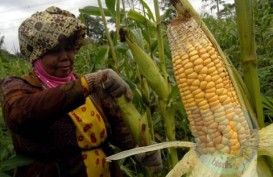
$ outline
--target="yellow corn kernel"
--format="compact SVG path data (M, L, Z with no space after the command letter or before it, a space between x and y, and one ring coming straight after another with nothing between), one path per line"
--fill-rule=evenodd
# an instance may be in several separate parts
M195 55L198 55L197 51L195 49L193 52L192 50L189 54L190 58L191 57Z
M201 48L199 51L199 55L201 56L202 54L206 53L206 49L205 48Z
M184 67L185 70L189 68L193 68L193 63L191 62L189 62L185 64Z
M188 75L192 73L194 71L193 68L189 68L185 70L185 74Z
M201 60L205 60L211 56L207 53L203 53L200 57L203 59Z
M194 62L199 59L199 55L195 55L191 57L190 56L190 61L193 62ZM203 62L203 61L202 60L202 62Z
M194 66L194 71L197 73L199 73L203 67L203 65L199 64L201 65L198 65Z
M200 84L200 89L204 90L207 86L207 81L201 81Z
M203 65L203 59L199 57L194 61L193 62L195 66L199 65ZM197 54L196 56L198 56Z
M192 79L196 79L198 75L196 72L194 72L190 73L187 77L187 78Z
M207 83L206 89L210 89L215 87L215 83L211 81Z
M199 73L202 74L207 74L208 70L208 68L204 66L203 66Z
M203 59L203 63L205 66L211 63L212 63L212 62L211 58L208 58L204 60Z
M199 86L200 85L200 81L197 79L195 79L192 83L193 86Z
M196 100L197 99L202 98L200 99L204 99L205 93L201 91L195 95Z

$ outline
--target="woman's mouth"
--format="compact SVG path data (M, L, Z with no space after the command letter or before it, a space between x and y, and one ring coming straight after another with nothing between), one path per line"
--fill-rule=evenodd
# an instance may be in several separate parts
M60 67L60 69L65 70L70 70L71 68L71 66L67 66L65 67Z
M65 66L60 66L59 69L64 70L71 70L73 66L71 65L63 65Z

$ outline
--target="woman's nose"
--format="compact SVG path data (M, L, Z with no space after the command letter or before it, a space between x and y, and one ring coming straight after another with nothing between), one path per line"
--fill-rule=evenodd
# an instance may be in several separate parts
M63 49L61 50L60 51L60 59L63 60L69 60L70 56L69 58L70 52L64 49Z

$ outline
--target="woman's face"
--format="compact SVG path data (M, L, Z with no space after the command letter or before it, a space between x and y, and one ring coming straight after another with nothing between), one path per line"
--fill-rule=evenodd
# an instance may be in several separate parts
M73 66L75 57L74 46L73 47L74 42L72 38L68 38L55 47L49 51L43 56L41 58L42 64L44 69L48 74L56 77L60 77L60 78L68 76L73 70Z

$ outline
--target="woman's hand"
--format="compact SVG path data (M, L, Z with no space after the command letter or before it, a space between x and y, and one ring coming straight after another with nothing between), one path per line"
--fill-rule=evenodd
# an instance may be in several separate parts
M133 96L132 92L130 88L126 82L115 72L111 69L103 69L105 70L100 70L94 73L87 74L84 76L88 84L90 93L94 92L97 89L103 89L105 90L114 97L119 97L123 95L123 93L128 100L132 100Z
M134 158L135 158L137 162L150 168L153 173L156 173L160 171L163 167L161 156L161 154L159 150L155 150L157 151L152 151L135 155Z

